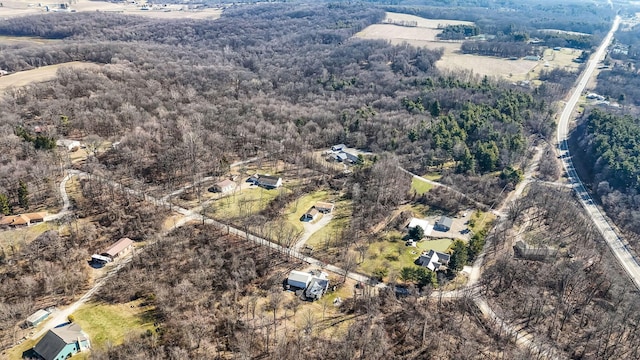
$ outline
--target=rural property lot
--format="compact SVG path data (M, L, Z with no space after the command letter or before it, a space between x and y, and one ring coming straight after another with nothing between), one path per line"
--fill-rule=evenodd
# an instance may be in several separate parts
M99 68L99 65L91 63L79 62L69 62L60 64L45 66L35 69L18 72L0 77L0 91L12 87L19 87L27 85L31 83L49 81L55 79L56 77L57 70L62 67L87 68Z
M145 4L143 0L136 4L126 2L114 3L103 1L96 1L78 0L70 4L69 10L80 12L93 12L97 11L108 12L117 12L132 15L160 18L171 18L216 19L220 17L222 10L209 8L201 9L190 9L185 5L160 5L150 6L144 11L141 6ZM49 6L50 10L56 7L57 3L39 3L31 1L21 0L11 0L7 1L3 1L3 5L0 9L0 18L6 18L30 15L47 13L45 6Z
M550 69L557 68L576 69L578 65L570 61L580 54L575 55L571 49L564 49L554 54L545 52L544 61L533 61L521 59L511 60L503 58L491 57L460 53L461 42L439 41L436 36L442 31L438 28L447 25L474 24L470 22L438 19L426 19L412 15L392 13L388 12L385 20L417 21L418 27L408 27L391 24L374 24L357 33L355 37L365 39L383 39L397 45L405 42L411 45L433 49L443 48L444 53L441 59L435 64L439 69L458 72L463 71L471 71L476 75L495 77L502 77L512 81L531 80L537 79L541 70L545 68Z

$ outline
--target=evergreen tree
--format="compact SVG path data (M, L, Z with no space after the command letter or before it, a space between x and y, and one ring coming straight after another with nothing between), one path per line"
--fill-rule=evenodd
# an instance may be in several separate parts
M409 236L414 239L419 240L421 240L424 236L424 229L420 226L415 226L409 230Z
M463 241L458 239L459 240L455 240L452 247L453 251L452 255L451 255L448 267L449 267L450 271L455 272L460 271L466 265L468 258L468 251L466 246Z
M2 194L0 194L0 213L4 214L2 215L7 215L11 214L11 208L8 197L6 195Z
M29 205L28 196L29 195L27 186L25 182L21 180L20 180L18 189L17 194L18 192L18 201L21 207L27 210L29 209Z

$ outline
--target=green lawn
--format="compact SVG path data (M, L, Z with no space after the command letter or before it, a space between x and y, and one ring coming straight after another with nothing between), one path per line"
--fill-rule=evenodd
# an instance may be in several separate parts
M140 334L148 330L154 330L154 321L152 315L153 308L139 306L141 301L135 301L124 304L117 304L89 303L84 305L77 311L73 314L74 320L89 335L91 342L92 348L102 348L108 343L116 345L123 343L124 339L127 334L136 333Z
M291 225L298 231L304 231L304 227L300 219L316 202L320 201L329 202L327 198L329 194L325 191L318 191L313 193L305 195L299 198L295 201L289 204L287 208L284 213L286 217L287 222Z
M442 252L446 252L452 242L450 239L438 239L436 240L423 240L417 243L417 247L410 247L405 245L405 241L401 240L391 241L386 240L372 243L367 250L364 261L359 265L358 270L366 274L372 274L376 269L383 268L387 269L390 273L395 271L397 274L404 267L413 265L415 260L419 257L422 252L432 249ZM391 235L391 238L400 238L400 232Z
M212 210L207 211L207 214L215 218L224 219L231 219L248 216L257 213L262 210L282 191L289 191L283 188L268 190L258 187L252 187L222 198L211 203Z
M346 228L350 222L352 213L351 204L351 200L341 200L336 200L333 212L333 219L324 227L313 234L306 243L309 246L315 248L322 248L323 244L325 244L326 239L335 237L339 231Z
M435 186L422 180L414 177L412 180L411 189L417 193L419 195L421 195L431 190L431 189Z
M475 211L472 216L469 223L469 228L475 233L479 232L491 223L497 217L493 213L489 212Z
M428 180L437 181L442 177L442 175L438 173L428 173L424 175L421 177L428 179Z

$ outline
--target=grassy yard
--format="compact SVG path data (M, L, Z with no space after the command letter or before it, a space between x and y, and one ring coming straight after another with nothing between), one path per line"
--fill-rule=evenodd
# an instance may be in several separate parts
M289 191L283 188L268 190L258 187L252 187L233 194L212 202L212 209L207 210L207 214L215 218L224 219L232 219L246 216L257 213L266 208L269 203L282 191Z
M346 228L350 221L352 213L351 204L351 200L341 200L343 199L335 201L335 207L333 211L333 219L324 227L313 234L306 243L309 246L315 248L313 249L320 248L326 243L326 239L335 237L339 231Z
M90 337L92 348L103 348L109 343L113 345L117 345L122 343L128 334L140 334L148 330L154 330L153 318L149 315L153 310L153 308L139 306L141 301L128 302L130 303L112 305L100 303L89 303L84 305L77 311L73 315L74 319Z
M57 228L53 223L49 222L47 223L43 223L23 228L11 229L0 231L0 246L6 249L10 249L11 246L19 247L23 244L26 244L32 241L41 234L49 230Z
M497 217L493 213L489 212L476 211L472 216L469 223L469 228L475 233L479 232L491 223Z
M359 265L358 270L366 274L371 274L377 269L382 268L387 269L390 273L394 272L399 273L403 267L412 265L422 252L432 249L437 251L444 252L447 250L452 242L450 239L438 239L434 240L423 240L417 243L417 247L412 247L406 246L403 240L373 242L367 250L364 261ZM401 233L391 234L391 238L399 238Z
M411 189L417 193L419 195L421 195L431 190L431 189L435 186L422 180L414 177L412 180Z
M304 231L304 227L300 219L307 211L309 209L318 201L323 201L327 202L328 193L325 191L318 191L313 193L305 195L299 198L295 201L289 204L287 208L284 213L286 217L286 221L293 226L296 230L300 231Z

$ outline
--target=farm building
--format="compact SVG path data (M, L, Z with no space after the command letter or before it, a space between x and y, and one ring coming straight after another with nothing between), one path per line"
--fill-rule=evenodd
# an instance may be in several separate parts
M320 213L315 207L311 207L302 217L301 220L304 221L312 221L316 219Z
M109 257L96 254L95 254L91 256L91 262L93 262L95 264L100 264L102 265L110 262L113 260Z
M419 265L427 268L433 271L443 270L448 265L451 255L435 251L432 249L424 253L418 258L417 263Z
M546 246L542 247L532 247L522 241L517 241L514 247L514 252L516 256L525 259L530 260L543 261L557 257L556 256L558 251L555 249Z
M58 360L65 359L79 352L89 348L90 344L88 336L82 330L78 324L70 323L55 328L48 331L44 337L34 346L34 351L45 360Z
M325 202L316 202L314 206L314 208L318 210L320 213L327 214L332 212L334 208L334 204Z
M344 144L339 144L331 147L331 150L335 152L342 151L347 146Z
M107 257L113 260L118 257L123 256L133 248L133 243L134 243L131 239L127 238L122 238L113 245L105 251L102 255Z
M453 219L446 216L442 216L438 221L436 221L434 228L436 230L445 232L450 230L452 226L453 220Z
M310 283L312 279L312 275L310 273L292 270L287 280L287 286L300 289L306 289Z
M50 314L51 313L45 310L41 309L36 312L28 317L26 320L27 327L28 326L32 327L36 326L47 318Z
M29 225L36 223L39 223L44 221L44 216L45 218L46 214L45 212L39 212L35 213L31 213L21 214L24 216L28 218L29 220Z
M232 191L236 189L236 184L232 181L228 179L226 179L222 181L217 183L213 186L214 191L216 192L223 193L227 193Z
M73 151L77 149L81 146L80 142L76 140L64 139L60 139L56 141L56 146L65 148L69 151Z

